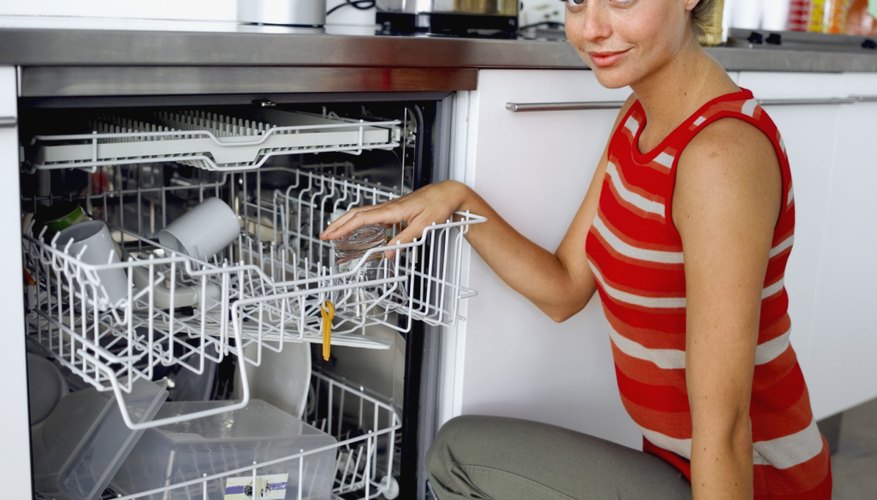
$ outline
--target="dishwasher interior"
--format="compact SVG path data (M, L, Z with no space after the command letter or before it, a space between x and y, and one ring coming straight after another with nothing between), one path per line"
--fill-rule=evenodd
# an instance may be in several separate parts
M422 360L424 331L457 322L459 302L475 293L461 286L459 256L467 227L484 219L466 212L428 228L418 240L404 244L392 241L399 226L380 228L378 241L351 258L317 236L330 220L352 207L388 201L446 175L448 140L447 96L374 96L353 100L310 96L230 96L188 101L184 98L30 100L20 108L22 240L34 490L39 498L291 498L392 498L418 487L406 485L419 453L416 436L420 378L429 365ZM225 238L219 225L225 211L232 231Z

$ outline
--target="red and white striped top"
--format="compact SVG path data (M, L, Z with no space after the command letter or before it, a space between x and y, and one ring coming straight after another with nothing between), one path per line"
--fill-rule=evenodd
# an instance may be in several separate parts
M784 197L781 212L775 228L763 290L750 413L752 425L755 497L760 498L830 499L831 488L829 450L814 421L805 382L790 342L791 322L787 313L788 297L783 282L785 267L792 248L795 212L788 159L778 129L747 89L719 97L705 104L651 151L643 154L637 146L646 118L640 102L634 102L610 140L607 168L596 215L586 240L586 250L609 325L618 384L623 404L644 435L644 449L670 462L690 478L692 424L685 379L686 296L683 251L680 236L670 218L677 160L685 147L698 132L717 119L732 117L746 121L761 130L773 142L780 164Z

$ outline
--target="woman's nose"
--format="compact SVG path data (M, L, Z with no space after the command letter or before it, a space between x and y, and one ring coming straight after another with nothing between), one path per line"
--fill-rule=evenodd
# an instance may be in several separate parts
M592 0L587 2L587 6L578 12L567 12L566 24L569 26L574 26L577 31L576 35L583 38L588 41L596 41L607 38L611 35L611 26L609 18L609 13L604 1L600 0Z

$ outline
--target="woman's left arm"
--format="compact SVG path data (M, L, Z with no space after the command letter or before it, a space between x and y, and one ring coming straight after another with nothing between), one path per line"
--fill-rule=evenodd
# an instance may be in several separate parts
M776 154L769 140L755 127L737 119L722 119L708 126L695 137L685 150L679 162L672 211L673 220L681 236L685 260L687 310L686 337L686 380L692 419L692 450L691 460L692 490L695 499L752 498L753 449L749 413L760 312L761 296L772 238L780 207L782 184Z

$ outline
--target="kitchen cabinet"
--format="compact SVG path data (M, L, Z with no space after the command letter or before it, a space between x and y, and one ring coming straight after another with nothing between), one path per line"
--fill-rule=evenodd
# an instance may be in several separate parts
M781 133L791 164L796 211L795 243L787 268L785 281L790 300L790 313L793 327L791 341L795 349L809 386L818 419L831 413L817 405L822 390L813 370L814 358L831 354L813 352L814 337L820 334L814 327L814 319L821 305L818 300L826 227L829 223L828 209L835 152L834 142L841 104L835 101L841 97L841 74L806 74L759 72L741 72L738 84L752 90L776 123Z
M445 337L455 354L445 356L444 371L450 387L445 389L442 420L456 414L495 414L538 420L586 432L639 448L642 439L622 408L617 392L605 319L596 296L582 312L561 324L554 323L526 300L503 284L478 257L471 257L468 286L479 293L467 302L467 321ZM466 146L462 179L475 188L510 223L533 241L552 250L559 244L586 191L620 105L630 91L602 89L590 71L562 70L481 70L478 75L478 89L469 94L466 107L456 113L465 132L457 141L458 147ZM512 112L505 108L509 102L522 104L547 103L548 111ZM588 107L609 109L551 110L554 103L588 102Z
M874 354L877 350L877 326L872 318L877 301L874 285L877 281L877 201L873 191L877 178L877 153L874 149L874 127L877 116L877 74L844 74L842 80L844 95L856 101L839 107L834 161L831 168L829 195L819 283L815 292L818 307L813 311L813 339L810 364L810 379L815 382L813 398L815 407L826 415L845 410L877 396L877 365L874 361Z
M869 122L877 113L877 103L853 101L850 95L866 95L877 87L874 74L745 72L730 74L742 86L753 91L781 129L792 166L797 215L795 246L786 274L793 328L792 340L810 386L815 416L820 419L877 396L875 365L865 358L877 348L877 337L866 317L875 294L867 292L877 273L877 239L868 222L877 211L877 201L866 192L877 174L867 171ZM630 446L640 447L640 437L618 401L605 322L596 297L584 311L562 324L556 324L498 280L476 255L469 264L469 286L480 293L467 304L467 321L446 337L445 374L446 388L440 420L462 413L500 414L539 420L594 434ZM616 114L616 109L560 110L512 113L505 108L507 103L551 103L590 102L595 109L626 98L626 91L602 89L589 71L481 70L477 90L470 93L455 113L466 133L457 138L457 148L466 151L458 177L473 186L517 229L546 248L555 249L583 196Z
M26 371L25 360L23 301L20 284L22 264L20 238L11 236L20 233L19 189L18 182L18 160L16 71L13 67L0 66L0 170L7 172L0 186L0 229L6 236L0 244L0 281L6 285L0 288L0 297L4 312L3 323L6 327L4 332L3 348L0 352L0 377L3 381L3 410L0 414L0 425L3 429L3 451L0 455L0 484L4 485L4 498L31 498L30 467L30 447L29 434L21 431L29 428L28 401L26 379L20 375Z

